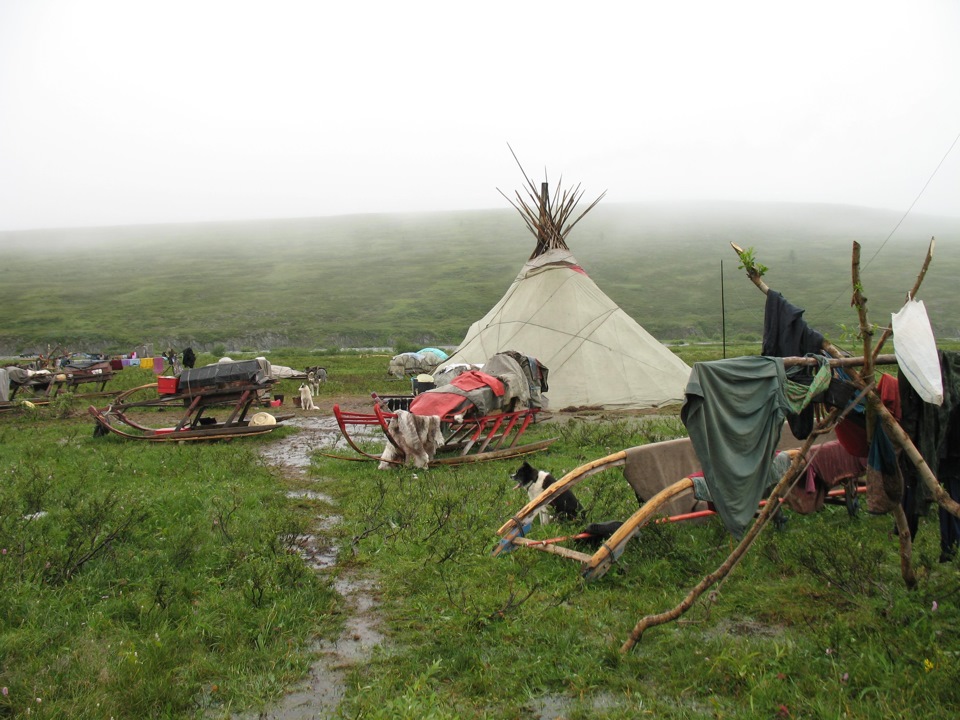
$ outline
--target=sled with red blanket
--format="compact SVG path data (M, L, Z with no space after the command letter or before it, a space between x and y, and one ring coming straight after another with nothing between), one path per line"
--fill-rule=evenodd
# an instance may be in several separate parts
M335 404L333 411L343 437L360 458L379 461L381 468L410 464L418 467L457 464L515 457L544 449L554 442L556 437L524 444L522 438L541 410L548 370L533 358L510 351L494 355L480 370L465 370L444 385L415 395L406 409L391 410L376 394L372 411L348 411ZM363 435L370 439L370 430L387 440L381 453L377 454L364 447Z

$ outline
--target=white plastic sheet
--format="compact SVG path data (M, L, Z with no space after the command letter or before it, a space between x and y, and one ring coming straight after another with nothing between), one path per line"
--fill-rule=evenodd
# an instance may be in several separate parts
M907 301L900 311L892 315L892 321L894 348L901 376L905 377L920 397L926 402L940 406L943 401L942 377L938 353L934 336L923 301L917 301L912 299Z

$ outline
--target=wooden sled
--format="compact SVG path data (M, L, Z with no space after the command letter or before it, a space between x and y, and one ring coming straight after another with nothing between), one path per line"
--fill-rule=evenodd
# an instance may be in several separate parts
M269 417L274 421L269 424L260 424L247 418L250 408L275 382L249 371L250 365L231 375L226 373L220 378L207 378L202 382L190 383L189 379L179 384L183 392L155 393L159 383L143 385L121 393L107 408L99 409L91 406L88 411L97 423L97 434L113 433L125 438L158 442L175 442L185 440L214 440L263 434L271 431L282 421L292 416ZM147 411L165 409L179 412L179 419L174 425L160 428L150 427L140 419ZM227 420L220 422L203 414L211 407L221 407L228 411ZM181 378L189 378L185 371Z
M574 469L522 508L497 531L501 539L491 553L495 556L518 547L528 547L579 562L581 575L588 581L603 576L623 553L628 542L648 523L706 518L715 514L708 504L694 499L694 482L689 475L664 487L662 478L680 476L684 468L689 472L699 470L699 464L689 437L631 448L603 457ZM619 467L642 505L592 554L570 549L556 543L527 537L540 509L548 506L557 497L589 477L604 471ZM830 498L847 506L848 512L855 512L850 492L859 493L863 489L848 486L828 492ZM781 439L780 449L793 456L799 452L792 434Z
M629 540L635 536L639 530L655 518L667 516L663 509L673 502L692 497L694 492L694 481L688 476L669 485L652 496L609 537L605 539L595 553L589 554L526 537L539 509L549 505L551 501L586 478L608 469L625 466L632 459L630 453L648 448L651 455L663 442L615 453L583 465L567 474L526 505L497 531L502 539L493 550L493 556L508 551L517 546L525 546L580 562L580 573L587 581L602 577L622 555ZM707 508L689 511L700 516ZM667 441L673 444L683 441Z
M430 462L430 466L453 465L511 458L543 450L558 439L554 438L525 444L517 444L539 411L539 407L478 417L462 418L448 416L441 419L444 445L438 449L436 455ZM385 411L379 404L375 404L372 412L367 413L342 410L339 405L334 405L333 412L344 439L360 458L323 453L328 457L353 460L357 459L383 461L380 456L368 452L361 447L355 436L358 428L372 428L378 430L388 443L400 447L389 426L396 413Z
M81 397L101 397L118 394L105 392L105 386L114 376L114 372L109 363L98 363L82 369L69 367L46 374L35 375L23 384L11 384L10 402L13 401L21 390L31 392L30 396L23 398L36 404L40 403L44 404L51 399L56 397L62 392L75 392L80 386L95 385L99 386L96 391L76 396Z
M593 555L551 543L547 543L526 537L540 509L546 507L557 497L589 477L610 469L632 465L639 473L624 473L629 482L631 476L644 477L643 469L657 470L651 464L658 464L661 457L674 454L674 459L692 451L688 439L670 441L620 451L581 466L568 473L523 507L496 532L502 538L492 552L495 556L518 547L528 547L576 561L581 564L581 573L586 579L600 578L623 552L626 544L642 527L655 517L666 514L666 506L678 511L694 512L706 509L705 503L702 508L692 499L693 481L687 477L653 494L643 497L643 491L634 485L635 494L646 502L608 538ZM696 467L695 462L687 467ZM689 496L691 501L683 502ZM662 449L664 454L657 453Z

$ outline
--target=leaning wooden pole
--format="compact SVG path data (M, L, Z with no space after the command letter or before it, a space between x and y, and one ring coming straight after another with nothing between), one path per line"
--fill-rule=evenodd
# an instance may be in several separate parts
M874 373L874 361L876 357L872 347L873 326L868 322L867 299L863 292L863 286L860 274L860 261L861 245L854 241L852 253L851 278L853 291L852 304L857 308L860 330L862 336L864 360L863 373L867 378L872 378ZM906 515L901 502L897 502L890 511L894 518L898 530L899 550L901 574L907 587L913 589L916 585L916 578L912 565L912 540ZM875 419L879 414L879 408L884 407L875 393L869 393L868 398L869 407L868 432L872 435L875 431ZM854 381L863 387L865 381L859 374ZM893 415L886 413L893 419Z
M953 500L941 485L910 438L887 408L883 404L875 393L871 393L866 396L867 402L874 407L890 438L907 456L915 466L922 481L938 504L953 515L960 518L960 504ZM750 280L765 294L770 290L760 278L760 274L752 262L748 262L743 249L731 242L732 249L738 254ZM924 279L935 245L931 242L924 265L911 292L915 295ZM835 358L844 355L837 348L825 341L824 349ZM857 386L861 388L866 385L860 374L851 370L849 374Z
M807 463L806 455L820 433L816 431L826 427L839 415L840 410L834 410L829 417L819 423L817 429L810 434L793 459L790 466L771 492L766 503L757 518L737 546L723 563L714 571L703 578L678 605L667 611L658 614L645 616L637 623L620 649L621 653L627 653L635 646L647 629L675 620L685 613L707 589L727 576L752 545L769 520L779 508L779 500L795 481Z
M908 293L905 300L909 301L915 297L931 263L935 246L935 237L931 237L926 256L914 285ZM885 342L892 334L892 326L887 326L884 330L874 347L874 356L879 355Z

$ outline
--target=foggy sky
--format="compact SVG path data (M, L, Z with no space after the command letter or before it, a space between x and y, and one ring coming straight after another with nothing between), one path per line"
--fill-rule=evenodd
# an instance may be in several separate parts
M581 184L590 199L606 189L606 202L697 200L823 202L880 208L913 213L960 215L960 24L960 4L954 0L757 2L593 2L487 0L483 3L196 0L0 0L0 230L507 207L497 188L510 194L524 182L506 144L510 144L532 178Z

